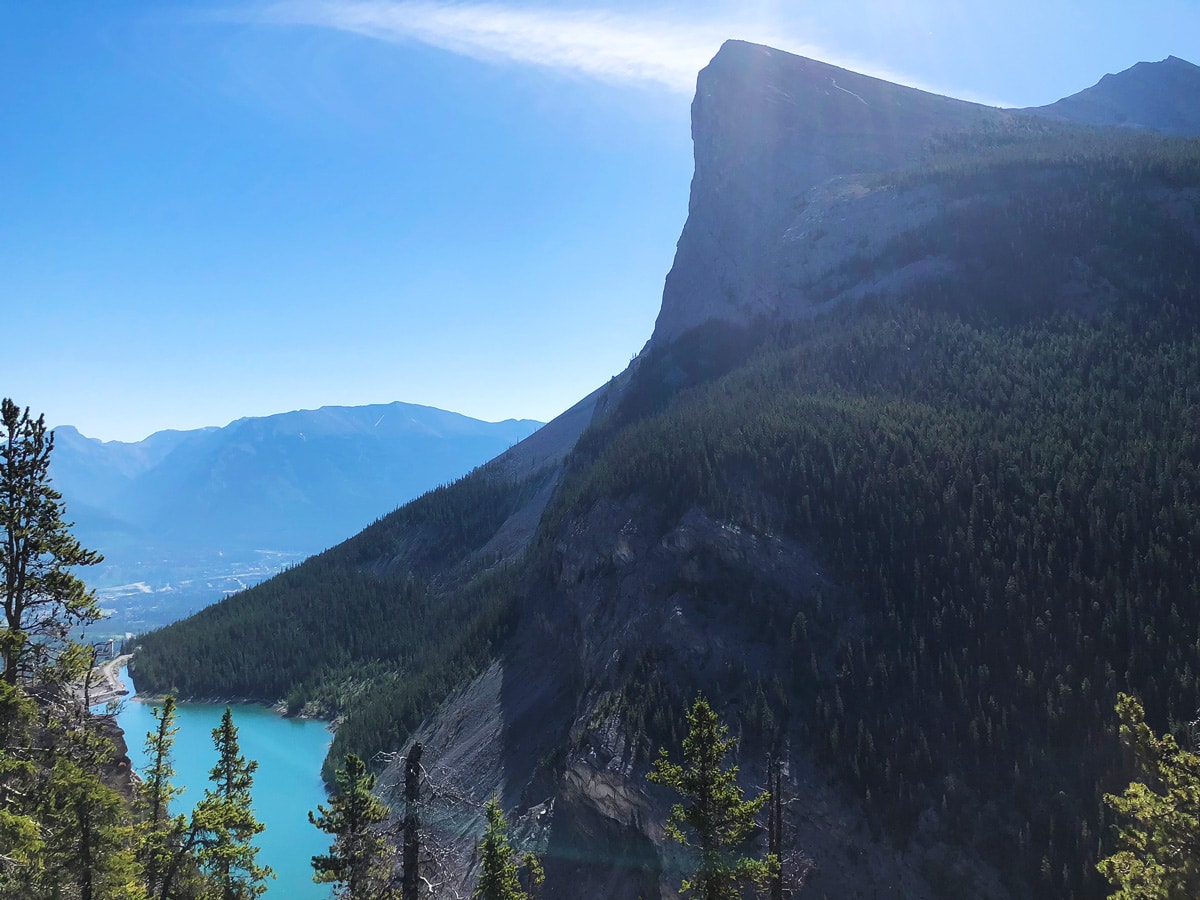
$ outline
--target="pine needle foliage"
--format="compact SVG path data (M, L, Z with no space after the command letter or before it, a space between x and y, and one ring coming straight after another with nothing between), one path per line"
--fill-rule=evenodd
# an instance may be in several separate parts
M152 715L157 723L155 729L145 735L145 753L148 763L142 774L142 784L138 800L143 819L139 856L144 867L146 884L153 894L167 896L180 866L171 864L179 854L179 846L187 827L186 816L170 816L169 804L183 791L172 783L175 773L172 750L177 732L175 698L168 695L161 706L152 708Z
M379 827L389 817L389 807L372 793L377 779L358 756L347 754L345 767L336 772L336 791L328 806L318 805L316 814L309 811L309 822L334 838L329 853L312 857L314 883L335 883L335 896L341 900L392 900L400 895L389 884L394 852Z
M80 654L69 652L74 646L66 637L72 627L97 621L101 615L93 595L74 573L75 568L101 562L101 555L82 547L63 519L62 495L52 489L49 468L54 441L41 415L33 419L28 408L23 410L7 397L0 404L0 570L3 619L0 623L0 676L8 685L31 679L68 681L79 674Z
M259 865L256 860L258 849L252 840L266 828L253 815L251 792L257 761L247 761L240 751L237 729L233 722L231 709L227 706L220 723L213 731L213 740L219 759L209 775L214 787L208 789L193 813L193 827L201 834L197 854L202 868L210 874L217 886L220 900L254 900L266 891L266 879L275 877L270 867Z
M1143 780L1131 782L1120 796L1106 795L1104 800L1124 821L1119 831L1119 850L1098 862L1098 869L1117 890L1110 896L1118 900L1184 900L1200 896L1200 755L1180 747L1171 733L1157 738L1146 723L1142 704L1134 697L1121 692L1117 705L1121 739L1134 753Z
M522 889L516 853L509 840L507 824L498 798L494 796L485 805L487 825L480 845L481 859L481 873L472 896L473 900L531 900L531 896ZM528 854L522 859L530 875L530 880L535 887L542 881L542 867L536 857Z
M664 748L647 777L654 783L674 789L684 800L673 807L665 829L666 837L699 851L699 864L693 876L683 881L680 892L707 900L734 900L741 897L744 883L763 887L778 867L778 859L772 854L761 860L745 855L745 846L756 828L756 818L769 799L768 792L746 801L737 782L738 766L724 768L724 759L734 748L734 742L706 699L700 695L687 713L688 733L683 742L683 765L672 763Z

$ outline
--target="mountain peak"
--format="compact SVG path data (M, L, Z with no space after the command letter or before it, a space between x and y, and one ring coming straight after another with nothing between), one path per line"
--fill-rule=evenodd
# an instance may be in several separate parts
M662 343L709 319L741 321L774 310L780 303L776 283L764 274L772 270L771 252L810 190L839 177L903 168L917 161L934 134L993 126L1012 115L1004 111L907 87L771 48L741 41L727 41L698 77L692 115L695 166L688 217L664 291L662 307L652 341Z
M1179 136L1200 136L1200 67L1178 57L1169 56L1158 62L1140 62L1121 72L1106 74L1093 86L1048 105L1024 111L1051 118L1093 125L1138 128Z

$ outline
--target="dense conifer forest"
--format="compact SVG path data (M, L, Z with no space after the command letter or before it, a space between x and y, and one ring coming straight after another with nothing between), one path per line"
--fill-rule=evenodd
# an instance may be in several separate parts
M903 845L928 809L1008 875L1010 889L1055 897L1103 895L1097 860L1111 851L1111 816L1101 798L1131 778L1112 714L1118 691L1138 694L1156 728L1180 731L1200 707L1200 436L1200 223L1200 143L1037 124L1027 133L946 139L926 169L879 179L892 190L936 189L944 210L930 227L894 242L880 256L853 260L843 274L853 282L930 256L950 260L949 274L904 292L865 298L791 325L707 326L641 359L629 390L577 445L522 565L465 572L470 555L541 482L508 482L480 471L397 512L346 544L189 621L143 638L137 661L138 685L188 696L244 695L345 713L334 756L397 748L420 719L499 651L523 597L547 588L558 533L569 516L606 498L644 497L665 523L693 508L755 534L788 536L810 546L835 587L797 610L765 592L735 600L788 665L756 685L756 701L743 707L740 732L769 745L777 734L800 733L859 794L877 825ZM692 685L670 684L649 660L613 694L644 766L659 745L677 743Z
M1100 796L1127 780L1112 711L1118 690L1142 695L1153 720L1177 730L1197 715L1200 662L1197 556L1200 551L1200 341L1200 264L1195 234L1165 211L1160 190L1200 182L1200 153L1195 142L1141 142L1146 155L1116 156L1107 148L1085 160L1015 166L1006 147L995 169L980 161L945 179L956 196L972 198L1010 182L995 204L982 201L923 234L923 247L894 248L897 257L946 251L967 262L963 273L904 299L873 299L779 332L732 372L661 402L662 373L681 357L722 362L722 349L745 343L714 328L646 363L642 378L611 422L588 435L549 519L607 496L651 495L668 521L694 506L753 532L793 534L812 545L866 615L867 627L828 656L834 597L796 614L789 626L769 602L757 611L765 634L790 633L793 665L785 691L765 689L745 717L749 735L767 718L781 731L792 716L900 839L913 832L922 809L933 808L996 861L1023 859L1023 875L1050 897L1100 893L1095 863L1105 850L1111 823ZM623 693L655 708L637 710L636 719L650 724L646 749L679 733L677 692L664 692L651 673ZM1062 301L1072 261L1084 258L1117 288L1110 303Z
M326 772L329 777L348 751L367 756L398 745L451 689L473 676L488 659L508 627L511 573L474 554L518 505L544 485L544 475L513 481L481 469L426 495L367 528L359 535L250 591L205 610L193 618L140 638L134 668L140 691L189 697L254 699L269 703L285 699L290 714L348 715L339 728ZM453 592L438 584L438 572L452 573Z

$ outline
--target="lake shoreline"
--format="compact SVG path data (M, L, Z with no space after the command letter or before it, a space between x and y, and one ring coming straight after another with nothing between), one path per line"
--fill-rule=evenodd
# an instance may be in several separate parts
M175 695L176 704L201 704L217 706L228 706L251 705L267 708L286 719L324 722L331 733L336 731L337 720L304 713L288 716L286 701L282 700L269 701L260 698L238 697L198 697L192 696L185 698ZM129 699L146 704L162 704L168 695L160 693L144 693L135 691ZM105 666L106 671L110 666L116 673L127 668L133 657L132 653L115 659ZM126 696L131 693L117 675L112 678L121 689L120 696ZM108 700L93 701L92 705ZM132 673L127 673L132 680Z
M288 715L285 701L270 702L252 698L220 698L192 697L182 698L175 696L176 704L197 704L217 706L253 706L269 709L285 720L323 722L331 733L336 731L337 719L332 720L319 716L306 714ZM138 693L128 699L145 704L162 704L165 700L167 694L144 694Z
M270 882L264 900L332 900L329 886L313 884L310 858L329 851L329 837L310 825L307 815L328 801L329 791L319 774L332 737L324 722L282 716L279 707L257 701L243 702L226 698L210 702L182 700L176 706L177 735L173 745L174 786L184 789L173 812L186 814L210 786L215 750L210 736L228 705L233 711L242 756L257 763L252 793L257 818L266 828L254 841L260 849L259 861L274 868L279 878ZM142 695L137 692L137 674L122 673L130 693L117 711L116 723L126 737L131 768L143 772L148 762L144 746L134 746L133 736L147 734L157 726L151 710L161 706L165 695Z

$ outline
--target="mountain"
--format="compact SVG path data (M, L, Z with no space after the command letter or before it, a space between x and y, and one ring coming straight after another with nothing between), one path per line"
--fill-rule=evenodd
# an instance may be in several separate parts
M1147 129L1171 135L1192 136L1200 133L1200 106L1195 102L1200 93L1200 67L1174 56L1158 62L1141 62L1118 74L1106 74L1096 85L1049 105L1025 111L1051 118L1094 125Z
M1002 130L1017 118L1001 110L934 95L761 46L730 41L699 75L692 113L695 166L688 215L666 286L652 341L668 343L699 324L712 320L737 321L803 314L807 305L795 306L796 293L811 294L810 284L834 272L842 259L848 234L881 244L892 238L895 227L919 228L932 212L927 205L899 212L888 207L895 195L863 185L862 175L902 168L920 159L929 142L940 134L966 130ZM870 230L863 220L845 221L847 210L872 218Z
M660 747L678 759L686 706L702 691L738 738L742 784L763 785L768 757L784 767L786 849L810 858L813 897L1103 897L1095 860L1112 849L1112 815L1100 799L1132 776L1111 713L1118 690L1139 693L1157 730L1190 720L1200 702L1196 548L1200 546L1200 394L1200 141L964 104L743 42L728 42L699 77L692 124L697 164L688 215L652 339L626 371L537 433L463 479L424 496L307 563L143 640L133 661L139 688L191 696L243 695L342 714L328 766L350 751L369 757L417 741L452 789L480 801L498 792L522 841L543 851L546 897L675 897L688 857L663 841L672 795L644 778ZM447 874L468 889L479 813L463 805L422 819L455 864Z
M139 442L99 442L68 426L55 429L56 445L51 472L85 545L103 551L107 562L90 575L107 605L122 607L122 625L141 624L130 619L130 604L163 603L162 590L171 586L169 602L154 615L176 618L235 589L339 541L421 493L457 477L531 434L540 424L528 420L487 423L447 411L399 402L361 407L328 407L236 421L222 428L159 432Z

